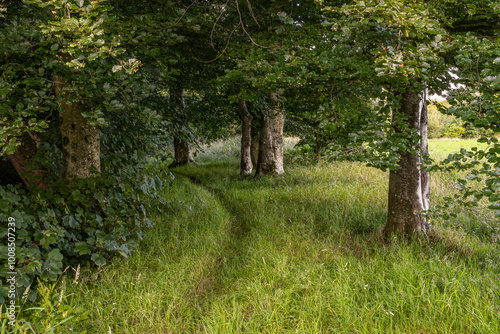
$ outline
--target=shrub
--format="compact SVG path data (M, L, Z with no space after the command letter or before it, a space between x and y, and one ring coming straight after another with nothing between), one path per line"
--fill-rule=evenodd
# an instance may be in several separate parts
M447 124L446 124L443 131L445 137L452 138L464 138L466 134L466 131L464 127L458 122L451 122Z
M48 189L36 189L28 193L19 186L0 187L0 221L7 221L11 216L15 221L15 239L17 296L21 296L37 276L43 281L55 281L61 273L64 266L82 264L104 265L109 257L118 254L126 258L137 245L135 237L142 238L143 229L153 226L147 215L147 208L161 200L157 193L164 183L158 173L146 173L141 166L125 168L120 174L103 173L100 178L74 179L71 184L67 181L53 182ZM0 273L0 302L4 302L7 293L6 278L11 276L3 269ZM0 268L7 268L7 246L0 246ZM0 226L0 238L6 240L8 232L7 223ZM35 289L30 289L28 299L35 300Z

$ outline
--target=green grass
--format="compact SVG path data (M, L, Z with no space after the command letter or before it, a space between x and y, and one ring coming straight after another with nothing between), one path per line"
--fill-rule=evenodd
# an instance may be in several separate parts
M435 139L429 140L429 153L434 160L438 161L447 158L449 154L455 153L459 152L461 148L471 149L469 148L476 147L480 149L483 149L487 147L487 143L478 143L476 139L455 139L445 138L443 139Z
M498 226L490 215L475 211L465 212L451 223L435 221L436 231L426 240L384 242L379 234L386 217L388 174L356 163L341 162L311 166L288 167L283 177L245 178L239 177L238 160L231 151L234 143L219 143L218 151L207 151L198 157L198 165L175 169L176 179L172 187L165 189L166 206L155 217L156 226L142 243L140 249L127 260L117 259L101 271L89 273L67 289L68 301L90 311L90 319L73 326L73 332L102 333L427 333L500 333L499 229L494 240L491 229L481 232L484 225ZM453 185L439 174L431 180L436 200L448 193ZM453 146L470 145L462 141L450 143L441 140L431 143L431 149L441 152Z

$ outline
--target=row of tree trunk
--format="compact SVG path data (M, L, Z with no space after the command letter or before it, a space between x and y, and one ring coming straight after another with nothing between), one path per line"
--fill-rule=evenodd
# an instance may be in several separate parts
M430 208L430 199L429 175L424 166L423 156L428 154L427 129L427 111L425 91L419 94L408 89L401 97L401 107L393 111L393 128L396 133L404 132L396 125L403 119L409 126L410 130L416 130L421 138L414 150L400 151L399 169L390 171L389 180L388 203L388 215L384 233L388 235L394 234L413 235L420 232L428 232L429 225L422 212ZM270 92L269 97L270 104L264 116L260 132L260 136L256 136L255 130L252 126L252 116L249 112L244 100L239 100L238 109L242 124L241 153L240 175L250 175L255 165L257 166L256 176L271 174L279 175L284 173L283 164L283 131L285 116L281 99L278 93ZM255 138L259 138L258 145ZM258 151L258 159L255 158Z
M401 107L393 112L393 127L395 132L404 132L396 126L402 117L412 129L416 129L421 137L416 149L400 152L399 169L390 171L388 201L388 216L384 234L404 234L411 235L421 231L426 232L430 226L421 212L429 209L430 199L428 172L423 169L423 155L428 153L427 134L427 110L425 93L416 93L408 89L401 97ZM101 170L100 161L100 138L98 128L87 120L82 114L91 109L90 105L72 97L65 88L65 81L61 78L55 78L54 88L60 102L60 127L63 144L63 177L70 180L74 178L86 178L99 175ZM269 175L280 175L284 173L283 162L283 131L285 116L282 98L280 92L270 92L268 107L265 112L258 133L252 125L253 118L244 100L240 100L238 104L239 114L242 122L241 157L241 175L250 175L256 168L256 176ZM31 183L30 174L38 186L47 187L43 182L43 170L34 168L30 172L28 167L34 153L40 144L40 140L31 133L17 151L7 158L28 187ZM187 164L192 161L189 145L183 137L179 135L174 138L175 160L171 167ZM172 90L172 96L179 108L185 109L183 89Z
M282 97L280 93L270 91L268 108L265 110L259 131L254 127L252 127L252 116L249 112L245 100L239 100L238 107L239 113L242 123L241 156L241 175L250 175L256 166L256 176L271 175L279 175L284 174L283 157L283 130L286 116L284 111Z
M269 100L268 106L265 111L259 129L252 123L253 117L249 111L245 100L239 100L238 105L239 114L242 124L241 153L241 175L251 175L255 168L257 176L270 175L280 175L284 173L283 160L283 131L285 119L282 96L279 92L271 92L268 94ZM193 161L188 143L178 134L174 139L174 160L170 166L171 168L187 164ZM185 109L185 106L182 89L171 89L172 95L177 108L181 110Z

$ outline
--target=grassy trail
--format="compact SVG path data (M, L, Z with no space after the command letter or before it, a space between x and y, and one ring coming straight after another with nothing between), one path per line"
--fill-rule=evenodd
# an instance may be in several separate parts
M494 238L498 225L474 212L467 213L451 224L437 224L437 231L431 238L410 243L398 241L384 243L378 234L386 218L387 174L355 163L340 163L303 167L290 167L283 177L241 178L236 160L226 159L222 162L181 167L175 170L176 179L172 187L165 190L164 199L168 204L155 216L156 225L141 244L141 248L126 261L115 260L93 279L77 284L67 284L68 300L90 310L90 318L72 332L103 333L432 333L500 333L500 248ZM442 187L447 181L434 178L434 187Z

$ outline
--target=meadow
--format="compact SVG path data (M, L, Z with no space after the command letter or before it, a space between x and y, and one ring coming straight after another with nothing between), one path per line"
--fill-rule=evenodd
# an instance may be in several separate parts
M59 282L53 293L65 305L78 306L87 318L59 325L55 332L74 333L361 333L500 333L500 222L482 207L457 211L457 217L447 221L433 219L434 231L427 237L411 241L382 239L381 232L387 212L387 173L352 162L321 163L309 165L288 165L284 177L239 177L238 139L214 144L197 154L197 164L174 169L175 181L163 193L165 204L154 216L155 226L141 243L140 249L126 260L118 258L100 269L81 270L76 278L73 270L68 270L65 280ZM438 203L453 191L453 175L437 173L431 177L432 202ZM439 140L429 142L432 157L441 158L461 147L476 145L473 140ZM294 141L289 140L284 149L292 148Z

